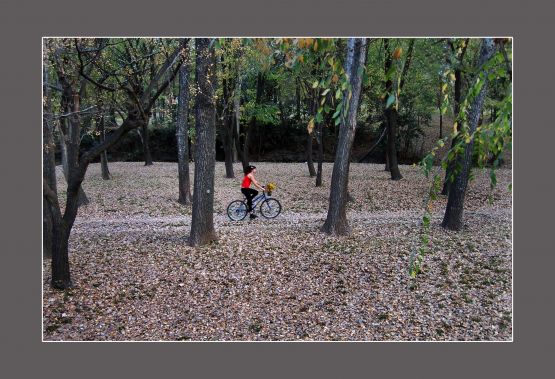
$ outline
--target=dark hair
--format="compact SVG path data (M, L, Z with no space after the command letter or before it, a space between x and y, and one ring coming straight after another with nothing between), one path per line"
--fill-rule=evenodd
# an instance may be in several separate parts
M256 166L250 165L248 166L244 169L245 175L247 175L255 169L256 169Z

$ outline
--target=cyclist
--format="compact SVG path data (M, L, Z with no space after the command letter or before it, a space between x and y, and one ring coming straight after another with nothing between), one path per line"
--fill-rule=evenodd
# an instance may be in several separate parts
M256 172L256 166L248 165L245 170L245 175L242 182L241 187L241 191L245 196L247 200L247 210L250 214L250 218L253 219L257 217L253 212L252 204L252 200L258 193L258 191L250 188L251 184L263 191L266 189L258 183L254 177L254 175Z

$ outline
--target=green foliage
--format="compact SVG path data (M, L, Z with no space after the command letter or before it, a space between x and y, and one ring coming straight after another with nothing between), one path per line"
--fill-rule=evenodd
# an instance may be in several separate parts
M452 136L455 142L453 146L443 159L432 180L432 184L425 202L424 213L422 220L420 246L417 253L413 253L409 265L409 276L414 279L420 270L423 258L430 250L430 241L429 237L430 229L431 202L436 199L441 187L441 179L439 175L439 168L445 168L452 162L456 162L453 172L447 180L453 181L456 176L460 172L461 168L457 158L465 149L466 145L473 141L474 152L479 167L484 167L486 162L493 157L493 163L490 169L490 189L493 190L497 184L497 179L495 171L499 166L501 158L503 152L511 148L512 134L512 103L511 82L505 87L505 95L502 100L489 103L497 110L497 116L492 123L484 123L472 133L469 132L467 121L467 113L470 106L484 85L486 77L490 81L508 78L507 67L502 54L499 50L493 57L477 70L478 74L475 78L474 84L470 87L455 121L460 125L458 132ZM448 138L446 137L438 141L433 149L422 159L421 164L425 177L429 177L437 151L447 142ZM493 202L493 197L490 192L489 202ZM470 172L471 178L474 173Z

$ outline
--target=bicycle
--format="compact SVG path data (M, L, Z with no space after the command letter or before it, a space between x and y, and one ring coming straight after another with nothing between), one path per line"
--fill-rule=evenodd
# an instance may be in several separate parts
M255 210L257 205L260 204L260 212L265 218L270 219L277 217L281 212L282 207L279 201L271 196L271 194L264 191L252 199L252 209ZM233 221L242 221L247 215L247 207L246 198L243 200L235 200L228 204L227 213L228 217Z

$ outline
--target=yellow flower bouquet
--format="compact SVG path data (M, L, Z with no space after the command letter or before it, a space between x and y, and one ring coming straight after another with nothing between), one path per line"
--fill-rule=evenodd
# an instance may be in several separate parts
M271 182L265 186L266 190L266 193L269 195L271 195L274 189L277 188L276 184Z

